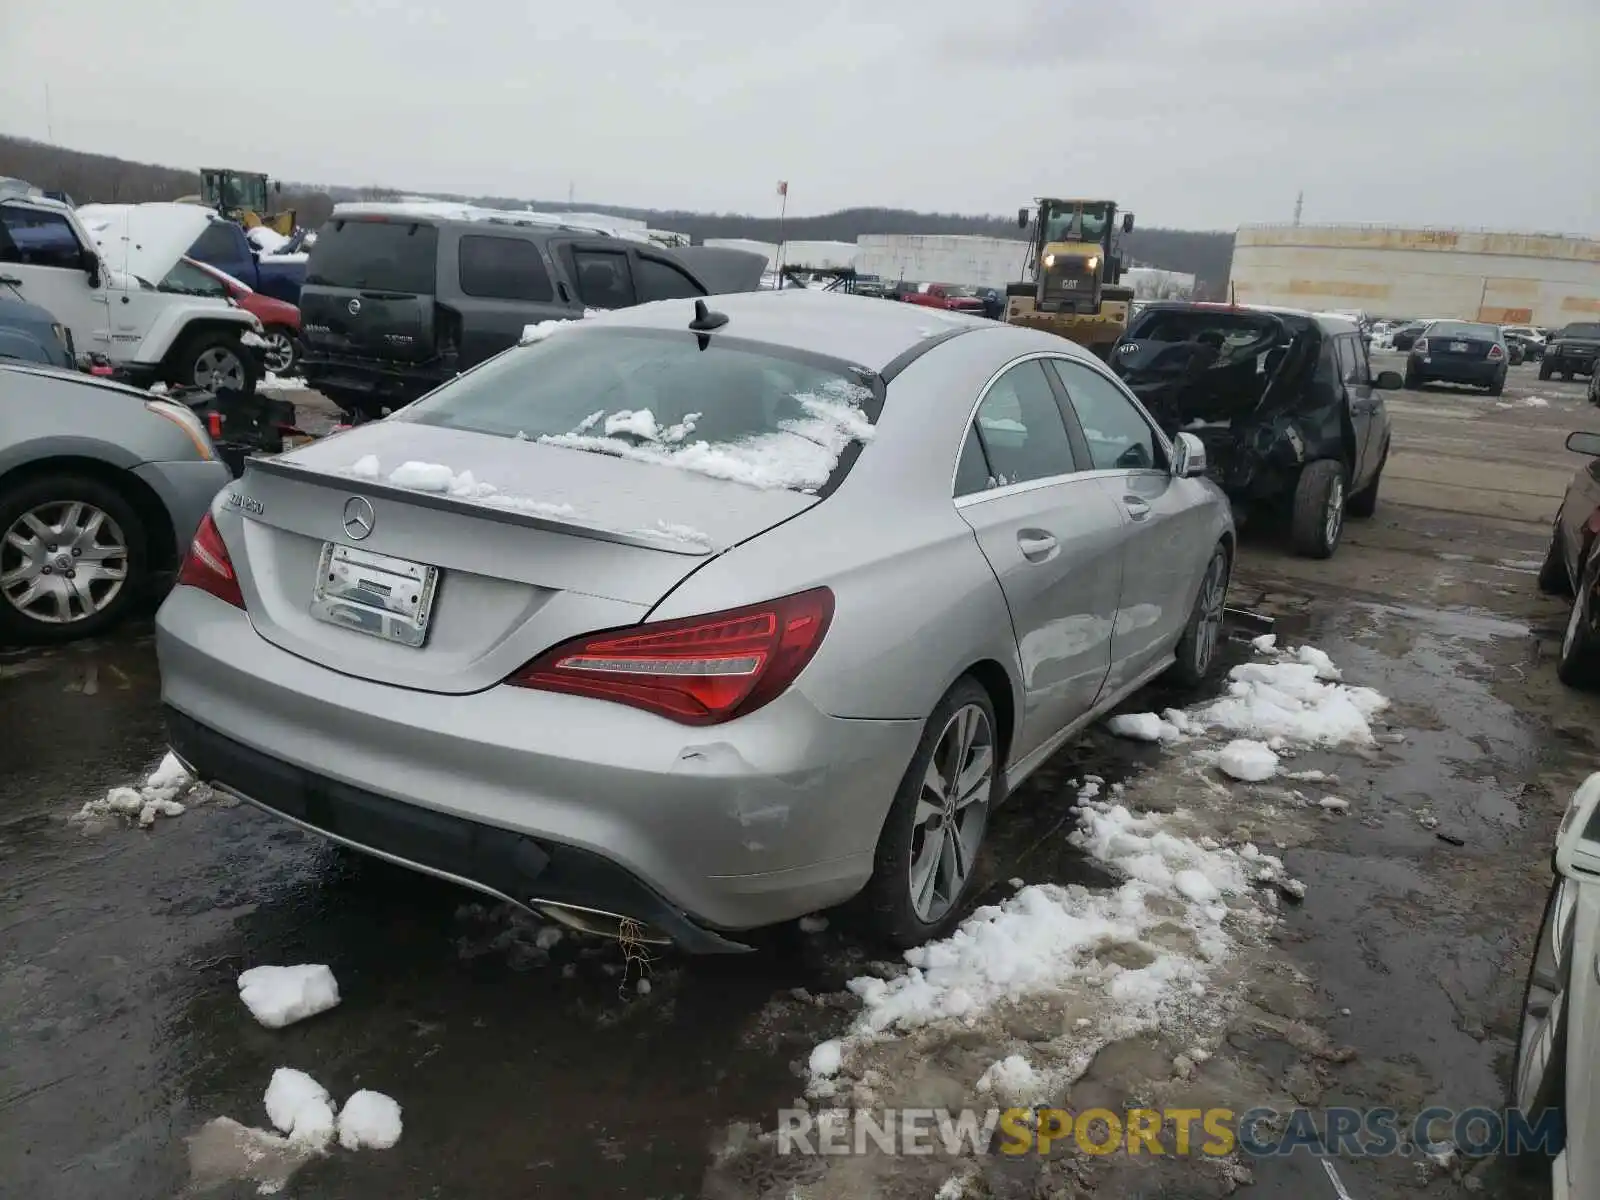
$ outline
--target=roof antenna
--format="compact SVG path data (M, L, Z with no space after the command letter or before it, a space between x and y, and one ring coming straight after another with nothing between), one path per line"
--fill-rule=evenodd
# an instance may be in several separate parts
M726 314L710 310L703 299L696 299L695 304L695 315L689 326L690 330L700 333L706 333L729 324L729 318Z

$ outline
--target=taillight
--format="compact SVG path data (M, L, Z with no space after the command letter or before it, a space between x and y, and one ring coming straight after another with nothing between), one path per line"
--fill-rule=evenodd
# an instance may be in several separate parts
M189 586L205 591L222 600L241 609L245 608L245 602L229 554L212 516L208 512L198 527L179 572L176 582L178 586Z
M1423 337L1415 340L1413 344L1413 352L1419 354L1428 354L1428 342L1427 338Z
M1495 344L1490 347L1487 358L1491 360L1497 360L1504 357L1504 350L1499 344Z
M707 725L725 722L760 708L787 689L815 654L829 626L835 601L829 588L817 588L761 604L699 616L676 619L584 636L554 647L512 675L506 682L515 686L580 695L634 706L685 724Z

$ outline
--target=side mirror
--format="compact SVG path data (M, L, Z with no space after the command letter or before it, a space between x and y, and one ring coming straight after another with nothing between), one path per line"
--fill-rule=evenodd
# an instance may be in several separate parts
M1029 209L1025 207L1018 210L1018 227L1022 229L1026 229L1029 223Z
M1379 372L1374 380L1373 387L1379 390L1401 390L1404 386L1404 379L1400 373L1392 370L1385 370Z
M1573 795L1556 835L1555 869L1563 878L1575 875L1600 876L1600 772L1590 775Z
M1204 444L1195 434L1180 432L1174 437L1174 450L1172 468L1172 474L1179 478L1188 478L1204 476L1207 470L1207 456Z
M1585 432L1574 432L1569 434L1565 442L1566 448L1574 452L1590 456L1600 456L1600 434Z
M84 269L89 286L96 289L101 286L101 264L97 255L91 251L84 251Z
M1122 230L1125 235L1133 231L1135 223L1135 215L1130 212L1123 214L1122 225Z

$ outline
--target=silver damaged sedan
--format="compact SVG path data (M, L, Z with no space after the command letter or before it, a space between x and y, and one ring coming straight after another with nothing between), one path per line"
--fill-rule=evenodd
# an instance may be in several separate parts
M790 290L653 304L530 331L525 341L389 418L250 466L215 503L157 620L163 696L173 749L201 778L311 831L596 932L710 952L742 949L738 933L860 897L879 936L901 947L943 934L961 917L992 810L1075 732L1164 670L1197 683L1218 646L1235 535L1225 497L1205 478L1204 448L1188 434L1170 444L1126 390L1087 352L1049 334L877 300Z

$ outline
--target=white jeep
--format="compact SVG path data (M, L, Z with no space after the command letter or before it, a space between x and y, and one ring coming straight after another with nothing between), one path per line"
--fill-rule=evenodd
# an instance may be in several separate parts
M89 205L75 210L41 196L0 193L0 295L8 292L47 309L68 332L76 354L103 353L120 374L139 387L157 383L251 392L261 373L260 354L251 344L262 331L259 321L229 300L187 293L169 276L208 224L221 219L209 209L187 204Z

